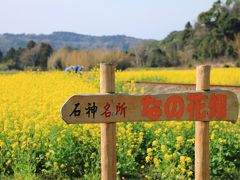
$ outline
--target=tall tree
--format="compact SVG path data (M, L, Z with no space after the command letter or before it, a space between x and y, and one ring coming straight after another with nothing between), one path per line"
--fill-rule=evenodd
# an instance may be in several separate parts
M17 51L13 48L10 48L5 57L5 61L7 61L11 59L14 59L16 55Z
M24 49L20 48L16 50L17 49L11 48L7 53L4 59L4 63L5 61L8 65L8 68L11 69L20 69L20 62L19 60L20 56Z
M27 48L30 49L34 48L36 46L36 42L35 42L32 40L30 40L27 44Z
M0 62L2 62L3 58L3 54L1 50L0 51Z
M50 44L46 43L41 43L39 54L39 59L38 63L40 64L38 64L41 68L42 69L44 70L47 69L47 63L48 59L53 52L53 49Z
M190 38L193 36L193 29L191 23L188 21L185 26L185 28L183 32L183 37L182 38L184 43Z
M149 59L150 67L167 67L171 66L170 61L169 63L168 57L167 57L165 52L159 48L155 49L154 49L150 52Z

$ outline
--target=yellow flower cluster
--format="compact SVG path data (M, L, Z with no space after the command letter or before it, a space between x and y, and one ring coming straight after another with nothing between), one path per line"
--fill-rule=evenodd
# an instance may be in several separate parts
M122 71L118 71L116 75L117 76L117 80L126 81L132 80L133 81L155 81L177 83L195 83L196 79L196 71L195 69L189 70L183 70L161 69L150 69L148 70L141 70L135 71L137 70ZM240 69L238 68L213 68L211 71L211 84L235 85L240 85L239 76L240 78Z
M22 156L26 156L24 153L35 151L43 152L42 156L36 158L36 160L43 158L49 159L54 157L53 146L49 141L55 142L60 144L65 135L70 130L77 137L81 136L81 131L78 126L66 125L60 117L60 108L66 100L68 98L74 94L83 93L81 94L98 93L99 91L95 83L89 83L89 76L78 76L74 74L65 74L61 72L21 72L23 73L9 74L0 74L0 129L1 133L0 138L0 152L5 155L1 162L5 165L8 166L17 161L20 161ZM82 125L80 129L93 129L90 133L93 137L99 137L99 130L94 130L96 126L92 125ZM58 169L58 163L53 161L51 165L56 172Z

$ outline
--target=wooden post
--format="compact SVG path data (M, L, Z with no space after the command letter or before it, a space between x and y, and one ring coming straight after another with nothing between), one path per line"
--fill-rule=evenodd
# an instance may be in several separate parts
M195 122L195 179L198 180L209 180L210 178L210 170L209 163L210 165L209 156L209 122L203 121L199 121ZM208 65L202 65L204 66L199 66L197 67L196 78L196 90L210 90L210 68L212 68Z
M116 166L116 123L102 123L101 126L101 176L102 180L116 180L117 169ZM100 65L100 93L114 93L115 91L115 69L114 64L110 64L102 63Z

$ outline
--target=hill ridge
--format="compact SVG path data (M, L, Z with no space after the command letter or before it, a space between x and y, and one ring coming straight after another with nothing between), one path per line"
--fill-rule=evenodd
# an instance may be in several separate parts
M22 48L26 47L26 44L31 40L38 42L46 42L50 43L53 48L57 49L61 48L65 46L70 46L74 48L81 49L94 49L98 48L109 49L115 49L122 50L126 51L131 48L146 40L142 39L133 37L119 34L115 35L104 35L100 36L80 34L79 33L64 31L55 31L50 34L46 34L22 33L17 34L11 33L6 33L0 34L0 50L6 53L11 47L18 48Z

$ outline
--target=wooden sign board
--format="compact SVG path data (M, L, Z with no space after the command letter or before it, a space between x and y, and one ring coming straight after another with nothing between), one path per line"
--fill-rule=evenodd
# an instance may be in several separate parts
M171 120L182 121L229 121L236 122L238 117L238 112L239 108L237 96L233 92L217 90L218 91L203 91L195 92L175 93L151 95L134 95L112 94L88 95L74 95L64 104L61 110L62 117L65 122L69 124L88 123L99 123L120 122L163 121L167 121Z

